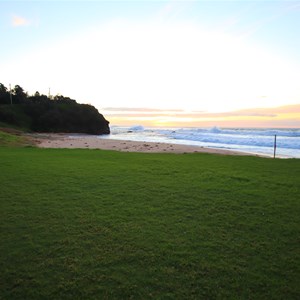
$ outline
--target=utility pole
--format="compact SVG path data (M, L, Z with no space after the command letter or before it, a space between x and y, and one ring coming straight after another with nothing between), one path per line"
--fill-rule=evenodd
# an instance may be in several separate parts
M10 94L10 103L12 106L12 95L11 88L11 84L9 84Z

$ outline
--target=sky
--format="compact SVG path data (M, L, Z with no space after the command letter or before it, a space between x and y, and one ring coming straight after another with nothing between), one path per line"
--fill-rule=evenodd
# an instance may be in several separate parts
M241 0L229 1L174 1L67 1L6 1L0 0L0 82L7 87L18 84L29 94L39 93L54 95L60 94L75 99L80 103L92 104L114 125L175 126L205 127L209 126L232 127L291 127L300 128L300 1L245 1Z

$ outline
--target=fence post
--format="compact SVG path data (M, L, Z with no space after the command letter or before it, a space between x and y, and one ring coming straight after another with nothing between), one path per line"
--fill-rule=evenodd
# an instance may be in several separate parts
M276 148L277 144L276 146L277 139L277 135L275 135L274 142L274 158L273 156L274 160L276 156Z

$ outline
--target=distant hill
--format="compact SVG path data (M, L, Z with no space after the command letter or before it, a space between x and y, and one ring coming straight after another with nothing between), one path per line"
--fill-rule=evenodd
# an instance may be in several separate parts
M77 133L100 134L110 134L109 122L98 111L94 106L86 104L78 104L75 100L59 95L50 98L37 92L33 95L29 96L24 92L23 88L18 85L15 86L10 93L6 87L0 83L0 122L6 123L26 129L38 132L54 132Z

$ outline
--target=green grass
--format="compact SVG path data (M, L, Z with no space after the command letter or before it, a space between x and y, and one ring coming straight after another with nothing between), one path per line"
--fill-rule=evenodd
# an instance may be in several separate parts
M13 133L2 131L6 129L4 128L0 129L0 147L16 147L28 145L31 145L31 142L23 136L19 135L16 135L15 132ZM9 129L9 131L13 130L14 131L13 129Z
M205 154L158 154L124 153L95 150L69 150L1 147L0 152L0 275L0 299L300 299L299 271L300 160L276 160L253 157L221 156Z

